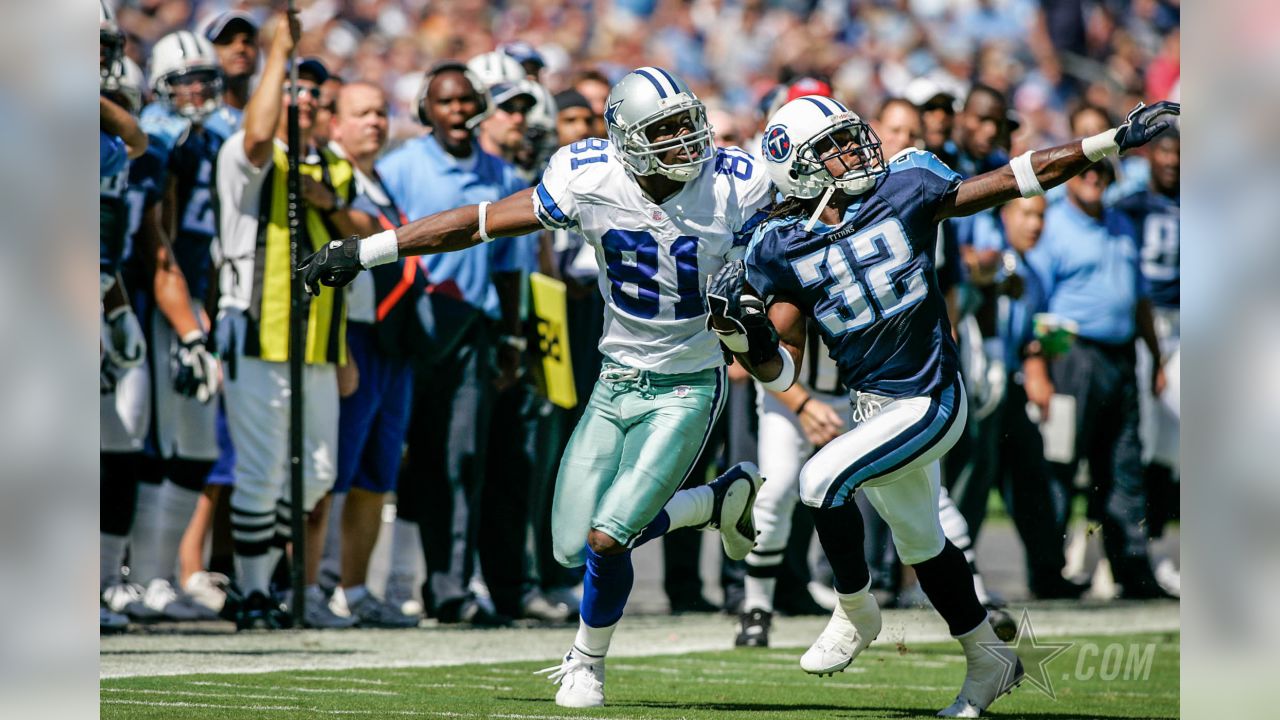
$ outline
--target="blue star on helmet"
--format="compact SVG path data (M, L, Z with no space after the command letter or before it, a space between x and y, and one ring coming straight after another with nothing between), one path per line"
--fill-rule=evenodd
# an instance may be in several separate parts
M607 124L612 125L617 125L617 111L622 102L623 101L619 100L609 104L604 114L604 118Z

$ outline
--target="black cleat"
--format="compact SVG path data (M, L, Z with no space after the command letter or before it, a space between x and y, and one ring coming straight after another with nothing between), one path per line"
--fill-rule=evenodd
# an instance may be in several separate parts
M740 629L735 640L735 647L769 647L769 631L771 626L772 612L758 609L754 609L740 614Z
M267 630L288 629L292 627L292 619L290 615L281 604L272 600L264 594L258 591L254 591L239 604L235 611L235 619L237 631L258 629Z

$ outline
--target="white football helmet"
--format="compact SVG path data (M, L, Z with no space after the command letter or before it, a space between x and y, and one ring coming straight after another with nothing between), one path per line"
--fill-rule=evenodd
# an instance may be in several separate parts
M467 63L467 67L487 88L500 83L513 84L525 79L526 74L520 63L512 57L501 51L492 51L472 57Z
M199 123L219 108L222 102L223 84L219 61L212 44L206 38L182 29L162 37L154 46L149 65L149 76L158 101L172 112ZM179 88L196 82L202 83L203 92L195 97L177 97Z
M832 186L854 196L870 190L887 171L877 135L859 116L834 99L808 94L786 103L771 116L762 137L761 153L771 179L784 196L804 199L817 197ZM826 168L825 163L835 158L844 158L845 172L835 178Z
M120 78L118 89L115 91L126 100L128 110L135 115L139 113L143 106L145 83L143 72L139 66L131 59L126 56L123 60L124 75Z
M125 72L123 63L125 43L125 38L118 25L109 0L99 0L100 4L100 91L114 91L119 89L119 83Z
M611 90L606 102L604 117L609 137L622 160L631 171L638 175L660 174L682 182L693 179L698 174L700 165L714 158L713 130L707 121L705 106L694 94L687 84L664 69L653 67L641 67L627 74ZM651 142L645 131L661 121L686 113L689 117L689 132L660 142ZM661 158L674 148L684 149L687 160L668 164Z
M532 163L539 168L556 150L559 145L556 139L556 118L559 112L554 98L541 83L525 79L525 88L534 98L534 105L525 116L525 137L532 149Z

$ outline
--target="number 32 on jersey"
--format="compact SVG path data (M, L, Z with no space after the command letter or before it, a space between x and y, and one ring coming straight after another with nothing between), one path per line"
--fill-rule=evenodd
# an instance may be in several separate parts
M903 274L903 268L913 259L913 253L899 222L895 219L883 222L793 261L792 266L800 282L807 288L827 281L828 300L816 304L814 316L833 338L867 327L877 320L891 317L924 300L928 292L923 266ZM862 269L861 277L854 269Z

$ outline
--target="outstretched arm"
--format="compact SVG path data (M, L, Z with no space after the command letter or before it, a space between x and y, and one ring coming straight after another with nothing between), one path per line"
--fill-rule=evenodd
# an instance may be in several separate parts
M1144 145L1172 124L1172 117L1180 114L1180 104L1162 101L1150 106L1140 105L1131 112L1124 123L1118 127L1098 135L1047 149L1026 153L1013 159L1008 165L962 182L955 193L947 195L937 213L935 220L971 215L1017 198L1038 195L1079 174L1095 162L1109 155Z
M320 285L340 287L349 284L361 270L394 261L400 257L462 250L493 239L527 234L542 228L533 208L532 187L515 193L495 202L470 205L433 214L392 230L388 230L365 238L334 239L300 263L297 269L303 276L304 286L313 294L318 294Z
M485 241L480 232L479 205L469 205L428 216L396 229L395 233L398 256L421 255L453 251L468 248ZM485 233L489 239L524 235L540 230L542 226L533 209L533 188L527 188L485 206Z

